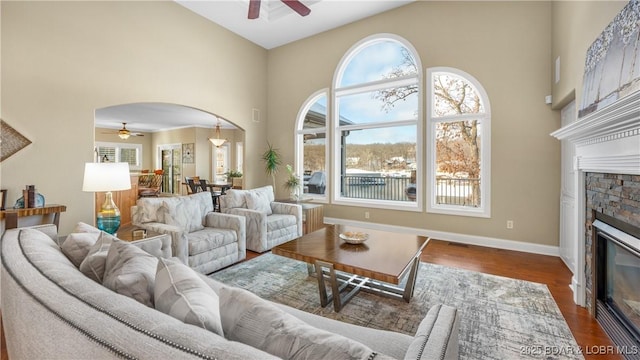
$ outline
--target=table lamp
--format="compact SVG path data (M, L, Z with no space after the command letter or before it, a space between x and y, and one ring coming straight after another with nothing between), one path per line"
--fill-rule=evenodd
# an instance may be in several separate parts
M84 172L83 191L92 192L106 192L104 201L99 212L97 213L96 224L99 229L111 234L115 234L121 223L120 212L113 200L111 191L127 190L131 188L131 183L129 171L129 164L124 162L117 163L86 163Z

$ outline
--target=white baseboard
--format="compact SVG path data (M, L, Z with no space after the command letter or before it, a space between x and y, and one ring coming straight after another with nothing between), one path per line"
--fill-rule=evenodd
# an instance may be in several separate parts
M349 225L381 230L409 233L430 237L434 239L466 244L482 246L500 249L518 251L537 254L555 256L559 257L559 247L553 246L522 242L511 240L502 239L471 235L431 230L376 223L325 217L323 223L330 224L336 224Z

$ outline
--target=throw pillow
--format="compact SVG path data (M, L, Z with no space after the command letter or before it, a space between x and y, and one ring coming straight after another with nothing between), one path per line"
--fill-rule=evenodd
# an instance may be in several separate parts
M153 307L154 282L158 259L142 250L128 243L116 239L111 245L107 254L103 284L106 287L118 293L132 298L150 307Z
M220 204L223 209L230 208L247 208L245 197L245 193L249 191L245 190L240 190L228 189L225 194L220 197Z
M271 205L268 196L265 192L249 191L245 195L246 204L248 209L256 210L262 213L266 213L267 215L271 215L272 213Z
M184 231L188 232L192 232L204 229L203 222L204 217L200 210L200 204L195 200L186 197L173 202L163 202L160 212L164 214L164 220L166 224L178 227Z
M95 227L90 225L83 222L78 222L72 233L99 233L102 231L101 230Z
M219 291L222 326L225 336L230 340L244 343L284 359L372 359L376 354L371 349L364 345L340 335L316 328L291 315L253 294L243 289L230 287L222 287Z
M137 213L138 219L136 220L140 223L155 222L163 222L164 220L162 216L159 212L159 210L163 204L164 200L160 199L150 198L142 198L137 200L136 204L137 208Z
M198 275L194 270L181 263L178 259L159 259L156 273L154 294L155 308L160 311L186 323L200 327L223 336L223 331L220 317L218 296Z
M102 232L101 233L97 240L90 249L88 253L80 265L79 270L86 276L97 282L102 283L105 270L105 263L108 251L112 243L116 238L106 233Z
M99 231L97 232L78 232L69 234L61 246L61 250L66 257L77 267L79 268L84 259L85 259L91 248L96 242L101 235Z

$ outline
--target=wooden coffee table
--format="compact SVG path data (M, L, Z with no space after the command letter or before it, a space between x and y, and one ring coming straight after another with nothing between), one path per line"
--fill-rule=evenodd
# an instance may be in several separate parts
M336 313L361 290L402 298L409 303L413 295L421 254L430 239L422 236L368 229L342 225L327 225L326 227L286 243L273 247L272 253L308 263L309 274L317 276L321 305L325 306L332 300ZM368 240L359 245L346 244L338 235L347 231L354 232L364 232L369 235ZM328 280L332 289L331 296L327 294L325 280ZM403 286L398 286L406 276L406 281Z

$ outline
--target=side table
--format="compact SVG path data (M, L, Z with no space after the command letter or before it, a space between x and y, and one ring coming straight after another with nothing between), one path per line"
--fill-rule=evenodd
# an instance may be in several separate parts
M276 199L275 202L292 203L301 205L302 209L303 221L303 235L313 232L320 229L324 227L324 219L323 204L300 201L296 201L288 199Z
M60 212L66 212L66 205L52 204L42 207L34 208L9 209L0 211L0 220L5 218L5 229L12 229L18 227L18 218L34 216L52 216L51 224L52 223L59 227Z
M324 218L323 205L315 203L298 203L302 206L303 216L303 234L307 234L315 231L320 229L324 227Z

